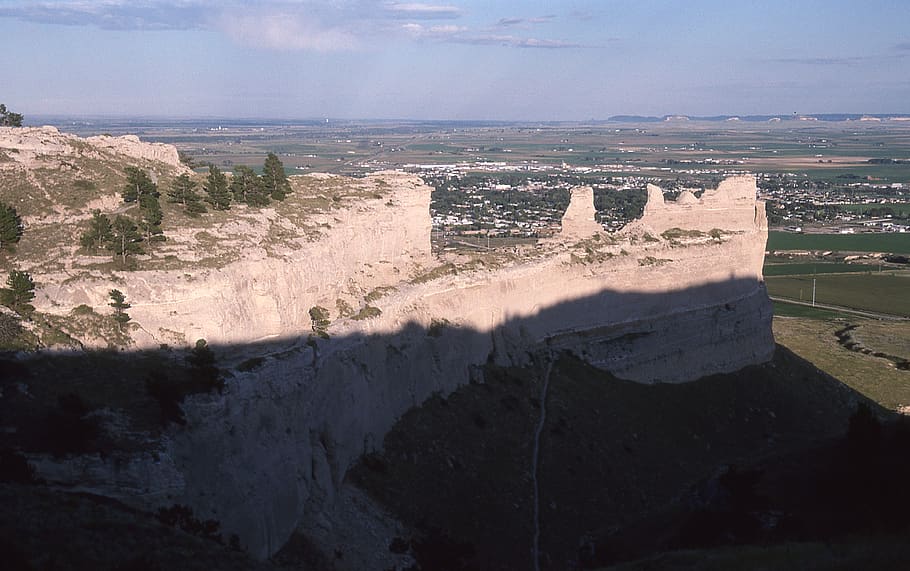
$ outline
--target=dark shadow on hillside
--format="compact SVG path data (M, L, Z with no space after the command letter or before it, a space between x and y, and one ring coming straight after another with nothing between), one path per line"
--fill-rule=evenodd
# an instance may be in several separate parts
M862 397L779 347L772 362L684 384L638 385L586 365L579 347L598 337L610 350L607 361L626 364L642 357L635 351L654 348L646 361L663 351L674 365L721 357L711 353L760 321L756 344L770 331L770 304L755 280L732 280L658 294L609 291L544 309L532 316L509 319L490 333L474 331L439 322L426 329L410 322L394 335L353 335L322 340L304 336L259 343L213 347L226 385L222 394L229 400L238 383L256 383L260 375L283 370L281 363L299 359L329 372L336 352L363 351L363 374L373 375L361 398L371 399L372 391L401 392L400 419L385 438L383 454L370 455L350 477L417 532L403 541L431 568L440 549L468 567L495 568L528 567L532 522L530 463L534 430L544 405L548 416L542 433L539 465L542 565L555 569L601 560L606 540L632 524L671 506L699 500L693 488L730 464L745 465L760 458L794 451L841 432ZM163 431L181 431L180 414L166 403L201 389L182 351L75 354L43 353L23 360L4 359L0 415L5 426L0 447L22 452L125 454L153 446ZM325 378L306 388L331 405L342 379ZM549 353L556 358L549 394L541 401L541 381ZM57 446L64 435L79 436L68 451ZM568 330L567 322L591 328L582 334ZM462 363L475 358L473 380ZM425 404L409 412L411 395ZM300 419L324 426L331 418ZM704 307L690 314L679 313L681 307ZM624 325L595 327L600 320ZM430 377L459 376L448 383ZM375 387L376 379L388 379L387 386ZM457 383L465 386L443 398Z

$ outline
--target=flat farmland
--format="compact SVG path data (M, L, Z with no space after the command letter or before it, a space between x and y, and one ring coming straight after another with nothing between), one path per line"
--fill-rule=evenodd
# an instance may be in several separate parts
M769 277L765 279L769 295L797 300L812 301L813 281L815 279L816 303L833 305L886 314L910 317L910 271L888 271L849 275L839 274L802 277L791 276Z
M880 233L858 234L808 234L774 231L770 231L766 248L770 251L778 250L860 252L885 252L897 254L910 254L910 233Z
M313 120L279 122L227 119L177 123L117 123L59 126L82 135L134 133L146 140L169 143L198 160L228 167L237 164L260 165L268 152L279 154L289 171L359 173L418 164L501 163L537 168L586 167L602 173L639 173L656 178L691 180L718 179L730 171L761 173L791 173L816 179L833 179L845 175L897 183L910 183L910 163L869 163L870 159L910 160L910 122L741 121L599 121L587 123L508 123L486 122Z

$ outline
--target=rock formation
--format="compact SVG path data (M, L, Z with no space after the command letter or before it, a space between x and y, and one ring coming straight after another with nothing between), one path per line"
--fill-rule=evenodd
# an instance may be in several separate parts
M402 414L435 393L446 394L475 377L484 362L524 364L532 353L567 350L623 378L643 382L682 382L768 360L772 356L771 307L762 282L761 269L767 231L763 203L755 200L755 180L736 176L698 198L687 194L677 203L666 203L660 190L652 186L643 217L611 236L594 223L593 192L585 188L574 191L560 239L505 263L481 259L435 260L430 251L429 186L404 173L378 173L360 184L393 189L383 196L364 195L345 210L330 210L309 220L319 232L308 239L287 238L294 246L273 255L261 246L241 248L239 257L220 266L120 273L117 284L133 305L131 314L147 334L138 343L156 344L166 330L187 343L204 336L212 344L246 343L222 350L222 357L234 363L253 354L265 358L253 371L234 371L223 394L197 395L183 404L188 423L168 436L154 454L82 459L77 463L60 463L51 458L35 459L43 477L147 507L183 503L198 515L218 519L226 533L236 533L251 553L262 558L275 552L302 521L315 522L333 503L346 471L361 454L381 445L384 435ZM82 303L99 307L115 282L98 274L62 280L40 276L40 309L50 312ZM370 312L352 316L333 311L328 340L310 341L310 306L335 307L338 300ZM281 217L273 212L261 215L273 229Z
M557 239L564 242L586 238L604 230L595 220L596 212L593 197L593 189L589 187L577 187L572 189L570 202L561 222L561 229Z

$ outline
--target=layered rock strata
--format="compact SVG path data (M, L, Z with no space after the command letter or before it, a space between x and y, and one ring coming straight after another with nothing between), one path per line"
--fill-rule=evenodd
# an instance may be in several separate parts
M183 307L156 283L127 284L140 323L153 324L158 310L198 316L199 323L185 324L188 339L198 334L225 340L275 338L275 345L246 346L246 350L269 354L263 365L250 372L235 372L223 395L200 395L184 403L188 425L172 433L155 455L114 460L88 459L78 466L43 462L42 471L49 479L80 481L83 488L147 506L187 503L198 515L218 519L226 533L237 533L251 553L262 558L275 552L301 522L317 522L334 501L346 471L359 456L380 446L384 435L402 414L435 393L447 394L478 375L479 366L490 361L521 364L537 351L568 350L624 378L642 382L683 382L769 360L773 351L770 305L760 273L767 231L763 204L755 200L755 180L739 176L702 195L667 204L659 190L651 189L644 217L612 237L588 222L593 209L592 192L575 192L569 210L569 235L562 242L540 247L522 262L491 269L453 265L450 271L383 273L391 288L369 302L382 312L365 319L337 319L329 327L330 340L306 341L309 304L332 297L366 265L404 266L429 260L429 189L414 182L395 196L398 220L416 217L419 223L368 222L382 210L367 206L357 224L338 224L299 258L299 264L272 260L248 261L200 276L193 287L202 293L194 308ZM411 235L395 234L402 226Z

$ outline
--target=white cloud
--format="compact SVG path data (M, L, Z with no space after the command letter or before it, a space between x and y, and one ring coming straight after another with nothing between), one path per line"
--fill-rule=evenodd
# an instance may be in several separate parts
M302 14L276 12L251 18L244 14L225 13L216 20L216 26L238 43L257 48L285 51L307 50L316 51L335 51L355 49L358 44L357 37L349 30L337 27L325 26L315 19L311 19Z
M461 9L455 6L447 5L441 5L422 3L387 3L384 8L394 15L409 18L458 18L461 14Z
M527 48L568 48L581 46L567 41L494 34L454 24L425 25L419 21L460 18L463 10L456 5L419 2L391 2L383 0L49 0L34 2L22 0L0 0L0 16L49 24L92 26L104 29L133 30L167 30L208 29L222 32L238 44L263 49L313 51L324 52L355 49L381 45L381 40L402 36L424 41ZM534 18L503 18L497 27L523 27L550 21L554 16L541 16Z

